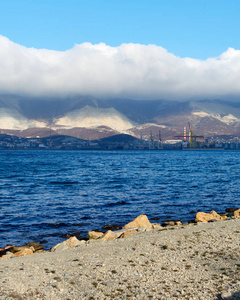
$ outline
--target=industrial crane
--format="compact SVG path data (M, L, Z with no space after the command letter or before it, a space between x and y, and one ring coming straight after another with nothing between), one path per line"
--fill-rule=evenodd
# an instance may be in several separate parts
M188 136L187 134L186 125L184 128L184 135L182 136L176 136L174 137L180 138L184 138L185 143L186 142L188 138L190 148L196 148L197 146L197 138L201 138L202 140L204 137L205 136L195 134L192 130L191 127L190 123L188 123L188 129L189 127Z

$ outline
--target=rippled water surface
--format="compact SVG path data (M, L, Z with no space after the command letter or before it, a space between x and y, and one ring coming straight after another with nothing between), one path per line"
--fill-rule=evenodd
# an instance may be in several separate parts
M41 151L0 151L0 247L9 244L23 244L33 240L45 242L45 249L63 240L62 235L75 233L82 236L89 230L100 228L107 224L118 224L123 225L140 214L147 214L148 218L159 217L161 221L169 219L179 219L183 221L193 219L195 215L189 212L198 210L223 212L227 207L240 207L240 191L239 187L240 171L240 151L74 151Z

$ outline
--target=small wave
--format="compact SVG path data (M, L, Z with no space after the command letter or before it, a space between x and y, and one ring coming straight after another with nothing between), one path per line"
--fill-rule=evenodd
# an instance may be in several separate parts
M42 223L38 224L39 227L46 228L53 228L68 227L72 225L67 223L61 222L57 223Z
M212 198L216 195L214 194L208 194L204 196L207 198Z
M87 220L93 218L90 216L84 216L80 218L83 220Z
M80 182L76 181L50 181L49 184L56 185L72 185L77 184Z
M169 204L164 205L167 207L181 207L184 205L182 204L169 203ZM178 197L173 197L176 198L180 198Z
M36 223L32 224L32 226L36 226L40 228L59 228L68 227L77 226L75 227L79 226L83 226L83 224L81 223L67 223L63 222L53 223L49 223L46 222L42 223Z
M120 179L113 179L111 180L110 180L106 183L111 183L109 184L115 183L119 183L120 181Z
M18 173L17 175L10 175L4 177L7 179L18 178L19 177Z
M125 205L129 203L127 202L123 200L124 201L113 202L102 205L102 207L112 207L114 206Z
M115 184L117 185L113 185L107 186L108 189L111 190L122 188L125 186L121 184ZM103 189L107 188L105 187L103 187Z

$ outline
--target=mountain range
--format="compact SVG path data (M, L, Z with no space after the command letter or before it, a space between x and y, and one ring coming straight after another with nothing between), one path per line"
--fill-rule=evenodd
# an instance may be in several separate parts
M0 129L1 133L12 134L24 137L43 137L53 135L68 135L87 140L95 140L123 133L131 135L138 138L149 139L150 133L156 138L160 133L163 139L171 139L175 136L179 135L183 135L183 127L190 123L193 131L197 134L207 137L229 135L240 136L240 102L228 100L212 100L190 101L148 100L116 99L100 99L89 97L79 96L64 98L38 98L13 95L0 95Z

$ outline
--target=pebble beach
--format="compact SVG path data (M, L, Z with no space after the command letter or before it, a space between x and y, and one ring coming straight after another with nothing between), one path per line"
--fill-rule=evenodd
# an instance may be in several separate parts
M0 258L0 299L150 299L200 299L204 300L211 299L240 299L240 219L229 219L204 223L196 223L155 229L143 232L138 232L131 236L104 241L100 239L83 242L76 246L68 247L60 251L37 253L22 257Z

